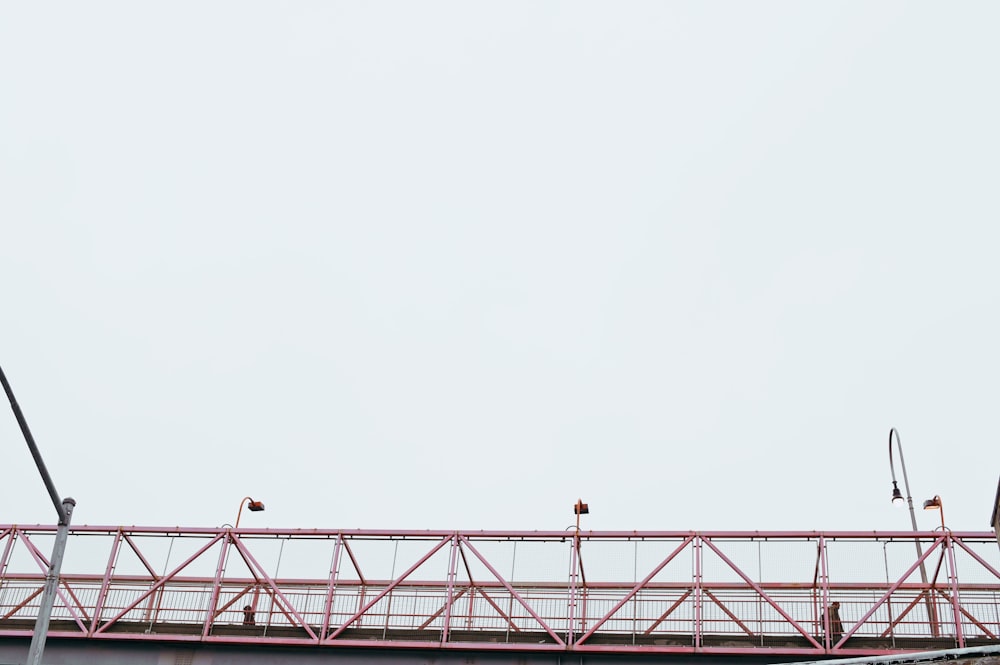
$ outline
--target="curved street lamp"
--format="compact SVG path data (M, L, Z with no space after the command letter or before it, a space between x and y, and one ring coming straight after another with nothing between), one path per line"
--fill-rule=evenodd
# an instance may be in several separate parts
M889 434L889 460L893 486L892 493L892 502L896 503L902 500L903 497L898 487L893 460L893 439L895 436L896 446L898 451L906 493L906 500L908 505L911 521L913 531L918 531L912 499L900 440L898 432L895 428L891 428Z
M942 530L946 530L943 508L943 501L939 495L935 495L932 499L926 500L923 504L924 510L940 510L941 526Z
M244 505L252 512L258 512L266 510L263 502L254 500L248 496L240 500L240 506L234 528L238 528L239 526L241 516Z
M889 434L889 460L893 486L891 499L894 504L902 501L903 497L898 487L893 460L893 438L895 440L900 462L912 528L915 533L919 531L916 520L899 434L895 428L891 428ZM915 538L914 542L918 558L922 583L925 588L928 582L925 564L922 560L923 554L919 538ZM926 599L928 615L931 625L931 632L934 637L938 637L938 630L935 607L929 596Z
M574 505L574 512L576 516L576 530L579 531L580 525L580 516L583 514L589 514L589 508L588 504L582 502L582 499L578 499L578 500Z

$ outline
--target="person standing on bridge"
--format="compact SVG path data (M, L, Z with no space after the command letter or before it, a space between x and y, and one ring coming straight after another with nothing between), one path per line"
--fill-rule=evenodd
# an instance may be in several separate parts
M840 605L839 601L834 601L829 607L827 612L820 618L825 630L829 629L830 643L830 648L834 647L840 640L843 634L843 626L839 611Z
M244 606L243 610L244 616L243 624L249 626L255 626L255 612L250 604Z

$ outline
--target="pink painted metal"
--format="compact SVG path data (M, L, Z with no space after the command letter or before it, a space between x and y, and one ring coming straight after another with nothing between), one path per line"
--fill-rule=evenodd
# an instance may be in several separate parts
M142 601L153 596L157 591L173 579L194 560L206 552L216 543L224 539L225 533L217 533L210 541L169 574L158 579L154 575L149 579L152 583L148 591L143 592L133 603L126 606L108 621L93 631L94 635L100 634L113 625L131 611L135 610ZM216 590L221 580L217 575L213 582L213 594Z
M449 630L451 623L452 607L455 600L455 581L457 570L459 545L456 537L451 540L451 547L449 551L449 560L447 578L446 601L444 605L444 617L441 640L443 642L447 642ZM473 583L472 576L469 575L470 588Z
M442 531L116 527L72 527L49 634L65 638L351 647L600 653L761 653L802 656L883 654L999 643L1000 630L1000 562L993 532L787 532L720 531L594 532ZM0 636L30 637L48 562L31 538L54 536L55 526L0 525ZM840 602L844 633L833 641L825 610L834 599ZM291 561L279 574L261 562L271 560L277 542ZM928 583L911 579L924 561L936 568ZM167 566L175 541L188 549L179 565ZM244 624L243 605L251 605L258 621ZM914 560L914 542L924 545L923 556ZM394 573L398 553L405 572Z
M588 638L610 619L615 613L641 590L645 585L680 553L696 536L693 534L679 544L676 549L672 552L651 571L642 581L638 583L606 614L595 623L588 632L581 636L580 641L584 641ZM664 617L661 617L656 623L660 623ZM671 607L671 612L675 607Z
M12 548L16 539L16 535L14 532L13 527L5 527L0 533L0 540L4 541L4 546L3 553L0 557L0 579L3 578L8 565L9 557Z
M694 645L696 649L702 649L703 627L702 612L703 608L702 599L702 571L703 557L702 546L703 542L700 536L697 534L693 541L694 566L695 568L693 581L694 599L694 614L693 631Z
M487 568L506 589L511 595L512 599L516 599L547 634L552 638L554 642L560 646L566 646L566 644L554 631L538 613L534 610L529 602L520 594L516 591L511 583L503 579L490 562L480 554L467 536L459 536L469 549ZM567 629L572 620L571 614L567 625Z
M324 604L323 621L321 629L321 635L325 635L329 633L332 603L336 592L339 575L341 555L345 548L343 538L338 535L335 544L331 560L330 572L327 581L327 590ZM357 565L352 556L352 560L357 569Z
M581 541L578 523L572 539L572 545L570 553L570 567L569 596L567 626L567 636L566 641L570 646L576 643L574 631L577 607L580 591L580 569L582 565L580 546ZM581 511L577 509L577 521L579 524L579 515Z
M400 584L411 574L439 550L451 541L452 535L439 542L419 560L398 578L394 580L338 628L331 633L329 637L331 640L348 628L358 620L381 599L391 593L394 588Z
M783 617L804 637L816 648L821 648L820 644L790 615L777 603L755 582L745 573L741 570L713 543L711 538L707 538L702 536L701 541L711 549L735 571L766 603L772 607Z
M842 645L881 607L914 571L919 567L920 563L926 560L941 543L944 537L942 534L941 538L936 539L929 549L920 556L906 571L896 582L894 582L875 604L870 607L864 615L852 628L845 632L841 638L834 646L835 649ZM920 589L921 594L934 588L935 575L930 587Z
M257 571L259 579L255 573L259 589L261 578L266 585L265 589L272 597L272 607L277 604L282 613L290 623L295 624L304 629L311 639L315 640L319 639L316 634L305 620L287 599L277 584L265 571L253 555L249 552L241 541L230 534L229 538L236 547L252 572Z
M118 551L124 536L123 532L119 530L114 537L103 580L96 602L95 609L88 632L92 633L96 630L98 619L103 608L108 588L118 555ZM155 573L147 567L150 573L155 576Z
M73 619L79 626L82 630L86 630L80 615L83 609L78 602L73 603L69 602L66 591L69 588L64 581L56 588L56 593L63 606L67 609ZM26 533L21 532L21 540L25 545L29 553L43 576L49 567L49 561L39 549L34 544Z
M817 556L816 573L814 573L814 585L817 581L816 575L820 575L822 592L821 603L822 608L829 607L830 603L829 594L829 580L828 571L826 563L826 553L827 551L825 537L820 536L817 545ZM814 598L812 615L814 620L818 622L818 618L822 616L823 622L822 630L823 634L823 649L831 649L830 624L830 619L828 613L819 609Z

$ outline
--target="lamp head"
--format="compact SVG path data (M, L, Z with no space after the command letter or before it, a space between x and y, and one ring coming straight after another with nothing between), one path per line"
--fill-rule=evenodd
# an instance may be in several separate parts
M589 514L589 509L588 504L582 502L582 500L578 500L574 506L574 514L579 515L585 514Z
M942 502L940 496L936 495L931 499L924 501L923 506L925 510L931 510L935 509L940 510L942 507Z
M894 503L904 500L902 494L898 487L897 483L898 482L894 480L893 482L892 497L891 501Z
M266 510L264 504L260 501L255 501L250 498L247 508L252 512L257 512Z

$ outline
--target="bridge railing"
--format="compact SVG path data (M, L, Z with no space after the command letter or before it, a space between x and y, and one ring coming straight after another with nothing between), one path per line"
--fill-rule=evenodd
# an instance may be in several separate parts
M50 629L53 636L93 639L141 639L430 648L456 644L478 649L677 652L769 652L787 654L868 654L1000 643L1000 555L993 533L911 532L493 532L337 530L201 529L85 526L72 528ZM0 525L0 635L29 635L37 613L55 527ZM839 618L827 608L839 603Z

